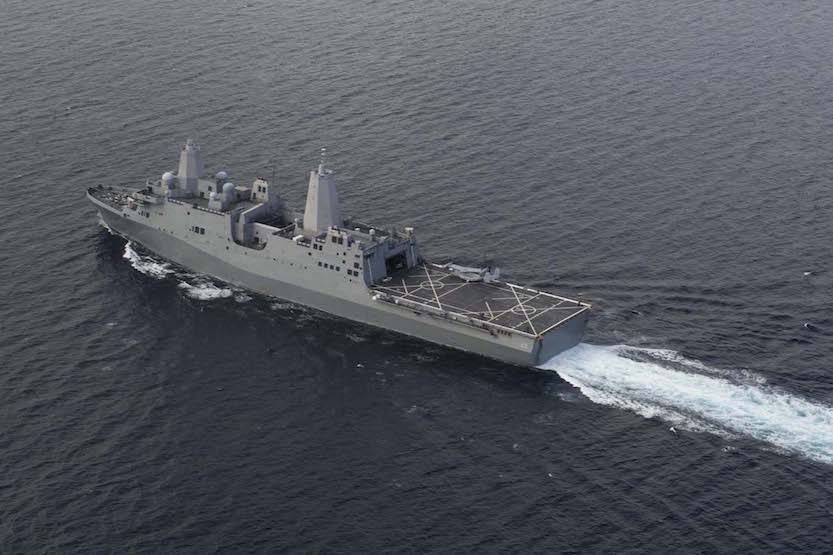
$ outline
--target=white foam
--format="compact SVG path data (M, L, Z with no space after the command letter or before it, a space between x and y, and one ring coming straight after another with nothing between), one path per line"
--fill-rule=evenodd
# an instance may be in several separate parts
M598 346L581 344L543 364L541 368L555 371L594 402L630 410L648 418L660 418L682 428L715 432L730 435L738 434L768 443L778 449L833 465L833 407L765 386L747 372L738 373L738 381L731 379L730 371L713 369L696 361L691 361L672 351L661 351L624 346Z
M132 242L128 241L125 246L123 258L129 260L133 268L147 275L160 279L174 272L174 270L170 268L170 264L158 261L148 256L140 256L132 247Z
M180 281L178 287L185 290L186 295L194 299L201 300L212 300L231 297L234 293L233 289L219 287L208 281L200 281L193 284L184 281Z
M172 274L180 279L178 287L184 290L186 295L196 300L213 300L235 296L236 301L242 303L250 301L253 297L229 287L220 287L199 275L176 271L172 268L170 263L160 261L148 255L139 254L132 246L132 242L128 241L125 246L123 258L129 260L133 268L147 275L160 279Z
M699 361L686 358L677 352L669 349L657 349L627 346L622 345L617 347L621 353L636 360L661 361L672 368L720 376L727 378L734 382L745 382L761 384L766 383L766 378L744 369L729 370L711 367Z

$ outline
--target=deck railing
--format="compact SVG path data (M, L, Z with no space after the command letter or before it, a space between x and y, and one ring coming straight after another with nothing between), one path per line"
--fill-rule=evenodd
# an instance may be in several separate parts
M373 294L374 299L384 302L413 309L416 305L423 310L427 310L430 315L482 330L490 333L494 330L501 331L505 334L512 334L517 333L532 338L536 338L536 335L517 329L507 327L495 323L442 310L434 306L409 299L397 298L391 295L382 292Z

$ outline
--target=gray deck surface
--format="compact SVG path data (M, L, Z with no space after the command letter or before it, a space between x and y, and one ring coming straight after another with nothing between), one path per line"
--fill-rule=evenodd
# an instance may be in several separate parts
M433 264L424 264L392 275L390 280L373 286L374 290L386 293L394 297L421 303L448 312L462 315L534 335L540 334L552 326L586 308L577 301L500 282L468 282Z

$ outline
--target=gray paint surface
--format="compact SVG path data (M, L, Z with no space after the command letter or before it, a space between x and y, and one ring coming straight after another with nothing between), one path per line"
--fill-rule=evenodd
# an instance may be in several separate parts
M578 343L583 334L590 305L499 281L489 285L498 292L487 293L481 285L432 280L439 275L421 258L413 229L376 231L368 225L342 221L333 172L322 165L310 174L309 194L303 219L286 207L266 181L258 178L251 187L233 186L220 174L212 181L193 174L204 170L198 147L190 141L181 149L180 175L147 182L141 191L89 188L87 193L107 226L178 264L264 294L297 302L341 317L410 335L421 339L516 364L535 366ZM401 276L420 275L424 268L427 281L409 291L405 279L401 278L405 291L394 290ZM441 299L449 293L436 291L447 284L458 299L467 299L465 308ZM536 330L534 311L550 311L548 325ZM492 304L506 303L498 315L492 314Z

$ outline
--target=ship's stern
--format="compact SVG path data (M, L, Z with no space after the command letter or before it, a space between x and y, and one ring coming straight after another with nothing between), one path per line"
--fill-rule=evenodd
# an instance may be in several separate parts
M557 327L546 332L536 341L536 348L532 355L532 365L536 367L542 365L554 357L578 344L582 339L586 326L589 315L589 305L586 309L576 314L568 320Z

